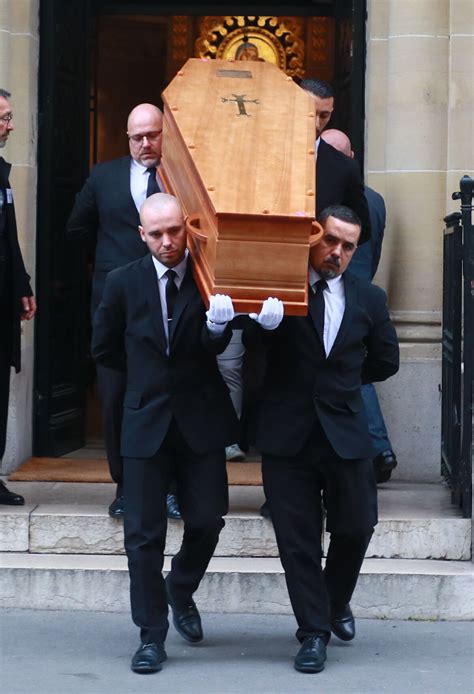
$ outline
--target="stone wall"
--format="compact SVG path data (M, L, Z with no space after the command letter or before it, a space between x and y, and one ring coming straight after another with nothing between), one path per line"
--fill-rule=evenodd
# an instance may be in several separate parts
M434 480L439 478L440 458L440 399L438 389L441 379L442 238L443 216L460 207L450 199L463 174L474 172L474 141L472 134L474 93L474 2L467 0L368 0L366 103L366 176L368 184L384 196L387 208L387 225L381 264L375 281L388 291L390 306L401 342L402 366L397 377L379 387L394 449L400 459L394 478Z
M34 285L36 230L37 146L37 101L39 45L39 0L0 0L0 86L13 93L11 99L14 115L14 129L5 148L1 150L0 155L13 164L11 179L18 225L19 239L25 263ZM32 439L33 346L34 334L34 325L28 322L24 327L22 338L22 355L23 369L19 375L12 374L10 406L6 452L0 468L3 473L16 468L31 453Z

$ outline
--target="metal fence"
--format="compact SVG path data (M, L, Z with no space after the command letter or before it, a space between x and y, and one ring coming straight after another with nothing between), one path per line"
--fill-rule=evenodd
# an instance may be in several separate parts
M453 200L461 199L461 211L445 216L443 271L443 321L442 344L442 412L441 435L441 470L452 491L452 502L461 508L464 517L471 516L472 490L472 450L473 394L474 330L474 245L472 222L474 180L467 175L460 180L460 191L453 194Z

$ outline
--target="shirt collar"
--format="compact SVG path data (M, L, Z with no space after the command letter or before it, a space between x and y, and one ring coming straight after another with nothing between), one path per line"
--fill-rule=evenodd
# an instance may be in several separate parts
M342 275L340 275L335 278L326 280L327 286L327 290L331 293L336 293L339 288L339 283L342 282ZM309 283L312 289L315 283L322 278L314 269L310 264L309 267Z
M143 174L148 172L148 168L137 161L135 159L131 158L131 166L132 170L133 168L137 170L137 173Z
M159 279L161 280L162 278L169 269L173 269L176 273L180 281L182 281L186 272L188 255L189 253L188 249L185 249L185 255L183 259L175 266L173 268L169 268L163 264L153 256L152 257L153 262Z
M319 148L319 146L321 139L320 135L316 140L315 143L315 152L317 155Z

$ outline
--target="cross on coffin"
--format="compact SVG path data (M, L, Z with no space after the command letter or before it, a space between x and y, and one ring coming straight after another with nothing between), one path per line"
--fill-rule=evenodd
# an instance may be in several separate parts
M223 103L228 102L236 102L238 106L239 110L238 116L245 115L243 116L249 116L252 115L246 112L245 103L252 103L259 104L259 99L253 99L245 100L245 94L241 95L233 94L234 99L229 99L224 97L220 97Z

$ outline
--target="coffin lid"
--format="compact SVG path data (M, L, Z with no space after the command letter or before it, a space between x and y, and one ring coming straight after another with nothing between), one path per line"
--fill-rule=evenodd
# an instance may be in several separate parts
M181 138L216 214L270 215L300 218L314 218L315 206L315 157L314 153L315 127L314 112L311 98L283 72L272 63L189 59L163 93L166 135ZM169 139L163 146L170 146Z

